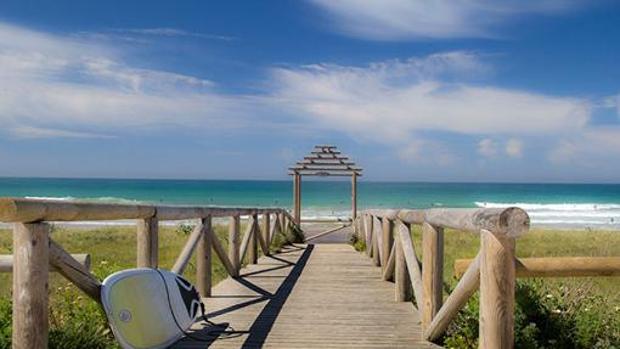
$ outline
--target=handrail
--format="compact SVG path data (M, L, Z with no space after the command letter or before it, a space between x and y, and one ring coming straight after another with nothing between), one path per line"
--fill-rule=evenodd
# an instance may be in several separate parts
M196 269L197 289L203 297L211 297L212 275L212 250L218 256L230 277L238 277L242 259L247 255L249 263L256 263L259 247L265 255L270 254L269 247L275 235L280 233L287 240L289 229L300 229L292 215L283 208L242 208L101 203L14 198L0 198L0 222L14 222L13 235L14 256L4 256L1 271L14 273L13 284L13 349L47 348L48 332L48 270L57 271L96 301L100 302L100 292L101 284L85 265L76 259L79 255L71 255L50 238L50 225L45 222L57 221L137 220L136 241L136 263L138 267L158 268L158 241L159 221L172 220L201 219L199 223L189 236L171 270L180 274L185 270L193 254L196 254ZM212 225L212 217L230 217L232 221L227 252L214 232ZM239 216L251 216L242 247L239 237ZM261 214L263 224L258 223Z
M239 208L196 206L169 206L138 204L123 204L46 200L19 198L0 198L0 222L17 222L26 223L44 221L87 221L110 220L139 219L156 218L160 220L176 220L197 219L209 216L214 217L223 217L237 215L270 214L284 213L290 216L286 210L279 208L251 208L243 207Z
M473 293L480 287L480 338L481 348L512 348L514 336L513 321L515 271L514 256L515 239L527 233L530 223L529 217L525 211L517 207L503 208L466 209L462 208L400 209L366 210L359 216L354 224L358 238L366 242L369 255L377 266L382 266L382 277L385 281L393 277L395 284L395 301L415 300L422 321L423 339L435 340L444 332ZM444 304L443 299L443 261L444 227L481 234L481 246L479 254ZM410 231L410 224L422 225L422 263L418 260Z

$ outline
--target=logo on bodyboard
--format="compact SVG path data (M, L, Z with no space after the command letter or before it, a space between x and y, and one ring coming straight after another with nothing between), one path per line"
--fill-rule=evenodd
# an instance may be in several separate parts
M194 319L200 310L201 306L199 295L194 286L186 280L182 278L177 276L176 279L177 285L190 319Z

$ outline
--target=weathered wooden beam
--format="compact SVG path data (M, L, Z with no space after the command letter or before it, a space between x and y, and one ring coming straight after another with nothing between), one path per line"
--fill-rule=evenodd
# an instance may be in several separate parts
M288 170L293 171L301 172L308 171L317 171L340 172L350 172L354 173L363 171L363 169L342 165L334 164L334 166L328 166L306 165L293 167L289 167Z
M216 235L212 228L210 232L213 249L224 266L228 273L232 277L237 277L239 274L239 269L237 269L235 264L231 260ZM233 243L229 241L229 245Z
M411 237L411 229L400 221L396 221L396 228L400 237L407 268L414 292L414 298L419 309L420 309L423 298L422 274L421 273L419 261L416 255L413 243Z
M290 172L289 171L289 175L294 175L296 174L306 176L330 176L343 177L347 177L351 176L354 172L341 172L343 173L335 172L320 171L318 172L314 171L300 170L302 171ZM358 172L355 172L358 177L362 177L362 173Z
M384 218L382 221L382 249L381 258L382 266L386 267L390 256L390 251L392 250L393 240L394 242L393 233L393 229L394 225L392 221Z
M209 215L201 220L201 225L203 229L198 244L196 251L196 286L199 293L202 297L211 297L212 279L212 248L214 236L212 232L212 220Z
M380 220L374 217L375 216L370 216L372 222L371 226L372 232L371 236L372 238L372 258L374 266L381 266L381 250L380 241L381 235L379 231L380 229Z
M415 224L422 224L426 222L434 226L478 233L482 230L487 230L497 234L509 236L515 238L524 234L528 231L530 222L529 217L525 211L517 207L509 208L491 208L469 209L451 209L437 208L422 210L368 210L367 212L381 218L388 218L393 219L397 218L406 223Z
M137 266L140 267L158 268L158 219L154 217L150 217L143 220L138 221L137 226Z
M203 237L204 228L202 224L198 224L193 230L188 238L188 239L177 259L171 269L172 272L182 275L186 267L190 260L193 253L196 248L199 241Z
M422 259L423 299L421 306L422 327L424 331L429 327L432 320L441 307L443 298L443 283L444 235L443 228L438 227L434 227L427 223L422 224Z
M240 266L241 262L240 253L240 215L235 215L230 217L229 228L229 245L228 258L232 266L234 271L231 276L235 277L239 275Z
M386 263L383 271L382 278L385 281L389 281L393 280L394 276L395 266L395 261L396 255L395 251L396 247L396 244L394 243L391 248L388 259Z
M542 258L520 258L516 259L516 277L579 277L598 276L620 276L620 257L544 257ZM454 270L456 277L461 277L473 260L469 259L460 259L455 261Z
M480 282L480 254L478 254L455 287L433 319L431 323L424 332L425 339L432 341L437 339L445 332L449 325L458 314L459 310L464 306L472 295L478 290Z
M372 216L371 216L367 214L363 214L364 225L365 237L366 247L366 251L368 256L371 257L372 249L372 225L373 221Z
M353 174L351 178L351 196L352 214L352 218L354 221L357 217L357 175Z
M13 255L0 255L0 273L5 272L10 274L13 270L14 260ZM91 267L91 258L89 254L71 254L71 257L77 261L89 271ZM59 271L50 264L50 271L57 272Z
M49 253L49 225L42 223L35 224L15 224L13 232L13 243L14 259L13 280L12 339L12 349L46 349L48 345L48 331L49 327L48 310L48 275Z
M248 254L248 250L252 247L252 242L255 238L253 234L255 233L256 223L254 219L256 217L252 216L248 222L241 244L239 255L239 261L243 261Z
M258 240L260 233L260 228L257 215L252 215L252 221L253 227L250 233L250 237L248 247L247 249L248 253L248 260L250 264L257 264L258 260Z
M496 349L514 348L514 314L516 273L514 260L515 256L515 239L508 237L502 236L483 230L481 235L480 289L480 304L479 335L480 349Z
M318 233L312 236L308 237L304 239L304 242L308 242L321 237L338 231L350 226L350 224L346 224L339 227L334 228Z
M235 215L244 215L282 212L280 208L227 208L192 206L163 206L116 204L107 204L77 201L61 201L19 198L0 198L0 222L21 222L58 221L87 221L133 219L148 219L156 216L160 220L175 220L196 219L208 216L221 217Z
M395 263L394 261L395 267L394 275L395 287L395 302L402 302L411 300L412 292L411 282L407 273L406 262L402 246L402 242L400 236L397 234L394 245L395 247Z
M387 257L384 257L384 245L383 236L384 238L383 231L382 221L381 219L377 217L373 217L374 223L373 221L374 234L376 238L377 244L377 249L376 251L378 255L380 261L379 265L383 266L384 265L384 261Z
M50 239L49 242L49 263L62 275L91 298L99 303L101 302L101 284L90 272L88 268L75 259L59 245Z
M271 216L270 214L266 214L264 215L263 216L263 222L262 237L267 249L267 252L263 251L264 255L269 255L269 247L271 240Z

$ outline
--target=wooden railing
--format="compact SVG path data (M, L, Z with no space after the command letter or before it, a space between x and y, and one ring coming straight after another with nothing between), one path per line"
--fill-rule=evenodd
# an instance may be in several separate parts
M0 198L0 222L13 222L13 255L0 258L0 271L13 271L13 321L12 342L13 348L20 349L47 348L48 334L48 274L50 270L57 271L99 303L101 283L89 271L90 259L84 255L71 255L50 238L50 225L46 222L63 221L84 221L137 219L137 258L136 263L138 267L158 267L158 229L160 221L197 219L201 222L194 228L172 268L174 272L182 274L189 262L192 255L196 251L196 286L203 297L211 297L212 277L212 249L218 257L230 276L237 277L246 254L250 263L256 263L259 247L265 255L270 255L270 246L277 234L283 234L286 238L288 229L297 229L294 219L286 210L278 208L227 208L105 204L8 198ZM212 225L212 217L230 217L228 252L215 234ZM249 220L245 234L240 236L240 216L248 216ZM262 225L258 220L262 215Z
M376 266L382 266L382 279L395 281L395 301L406 301L415 300L421 319L424 339L434 341L442 335L471 296L479 289L480 293L479 334L479 348L512 348L514 344L515 277L546 276L620 276L620 257L560 257L515 259L515 241L529 231L529 218L526 212L519 208L497 209L367 210L354 223L357 237L366 242L366 252ZM455 261L455 275L460 278L452 293L443 301L444 227L479 234L481 239L480 249L475 259ZM418 259L411 235L411 224L421 225L422 235L422 261Z

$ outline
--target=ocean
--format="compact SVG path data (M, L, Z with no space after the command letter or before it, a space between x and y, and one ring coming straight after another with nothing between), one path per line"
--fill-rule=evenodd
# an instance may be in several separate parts
M418 208L447 207L462 208L519 206L529 213L533 226L549 226L567 228L620 229L620 184L526 184L470 183L371 182L362 180L358 184L358 208ZM150 203L178 205L248 206L257 207L275 206L290 208L292 204L292 181L210 180L155 180L133 179L72 179L50 178L0 178L0 197L7 196L67 200L79 200L128 203ZM307 218L346 217L350 215L350 181L304 180L302 184L302 216Z

